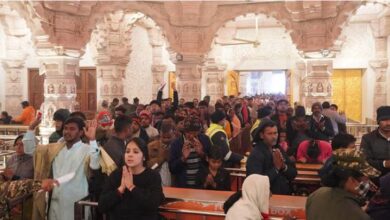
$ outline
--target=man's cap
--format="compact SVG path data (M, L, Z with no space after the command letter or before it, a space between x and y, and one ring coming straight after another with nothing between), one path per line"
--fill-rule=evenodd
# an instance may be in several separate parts
M377 177L382 173L370 165L368 163L362 151L352 148L341 148L334 151L333 155L335 159L335 166L345 169L351 169L359 172L368 177Z
M390 119L390 106L382 106L377 109L377 122L384 120Z
M211 121L214 123L217 123L221 121L226 118L226 116L224 112L222 111L216 110L218 111L214 111L216 112L212 113L210 117L211 117Z

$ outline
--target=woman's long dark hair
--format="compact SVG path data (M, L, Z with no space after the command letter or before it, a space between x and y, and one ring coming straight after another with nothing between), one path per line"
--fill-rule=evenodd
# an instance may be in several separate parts
M242 197L242 191L240 190L230 196L225 202L223 206L224 211L225 215L231 207Z
M320 154L321 153L318 145L318 141L313 139L309 143L309 147L307 149L307 155L313 160L317 161L317 159Z

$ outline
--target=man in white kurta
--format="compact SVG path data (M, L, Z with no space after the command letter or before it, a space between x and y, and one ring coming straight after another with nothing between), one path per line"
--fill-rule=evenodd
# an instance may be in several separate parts
M73 172L75 173L74 177L70 180L54 188L52 194L50 202L49 215L49 220L69 220L74 219L74 203L88 195L88 185L86 173L87 167L88 166L92 169L99 169L99 149L95 139L96 125L96 121L89 123L84 133L82 128L78 134L77 131L72 131L75 135L73 139L69 140L66 135L66 128L64 128L64 134L65 144L59 151L54 158L51 164L52 176L53 179L57 179L60 177ZM36 146L34 139L36 138L32 130L26 133L23 141L25 145L26 152L30 153L34 153ZM82 123L78 119L70 118L65 122L64 126L73 127L67 129L74 129L81 126L77 123ZM82 143L81 138L83 132L89 140L89 144ZM90 162L86 163L88 157Z

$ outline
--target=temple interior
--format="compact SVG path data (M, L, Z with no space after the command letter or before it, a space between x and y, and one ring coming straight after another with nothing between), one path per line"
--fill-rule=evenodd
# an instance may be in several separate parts
M352 1L268 1L264 0L228 1L36 1L26 0L14 1L2 0L0 6L0 110L15 118L23 112L22 102L26 101L43 116L37 135L41 144L48 144L50 134L56 130L53 116L58 109L67 109L71 112L82 111L90 121L101 111L102 103L125 97L132 101L137 96L140 104L151 105L161 91L163 100L172 100L177 90L180 105L209 96L210 105L225 102L223 97L229 97L233 100L251 97L263 104L271 97L284 97L292 108L299 105L304 107L307 115L311 115L315 104L327 102L338 106L338 111L346 114L346 131L354 136L359 147L363 135L376 129L378 125L378 107L390 105L390 2L386 0ZM305 219L305 201L314 184L319 186L318 167L303 166L298 169L299 182L294 186L304 191L288 197L272 196L271 201L271 215L282 218L287 213ZM190 204L167 205L163 208L165 219L224 219L220 205L210 204L183 214L169 208L185 209ZM164 188L164 193L182 201L195 200L225 201L232 193L210 193L208 198L204 192L169 188ZM230 149L248 155L252 146L249 129L243 124L238 138L230 138ZM16 136L28 130L28 124L0 125L0 140L12 143ZM232 176L232 191L240 189L246 174L236 166L229 171ZM11 154L0 153L3 157L0 172L4 171L6 158ZM388 157L390 161L390 148L387 144Z

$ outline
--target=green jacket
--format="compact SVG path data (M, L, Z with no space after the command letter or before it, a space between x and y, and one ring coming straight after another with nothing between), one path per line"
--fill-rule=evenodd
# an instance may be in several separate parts
M321 188L312 193L308 198L306 204L306 216L307 220L369 220L372 218L362 210L361 205L359 200L355 195L337 187L333 188L329 187L321 187Z

